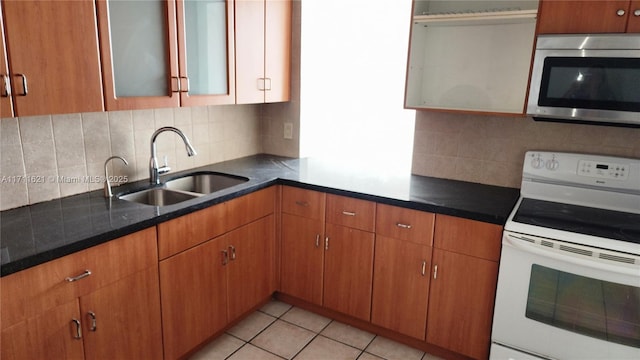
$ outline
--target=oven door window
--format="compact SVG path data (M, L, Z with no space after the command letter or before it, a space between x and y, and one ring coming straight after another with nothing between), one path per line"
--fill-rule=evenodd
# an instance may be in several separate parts
M526 317L558 328L619 344L640 348L640 288L632 286L599 280L564 272L534 264L531 269L531 275L526 310Z
M640 111L640 93L636 90L640 80L640 59L636 58L573 57L546 57L544 64L538 105L553 107L591 109L629 111L634 112Z

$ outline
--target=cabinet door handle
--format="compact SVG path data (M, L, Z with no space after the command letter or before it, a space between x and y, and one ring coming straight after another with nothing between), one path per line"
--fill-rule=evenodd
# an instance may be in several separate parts
M640 9L636 9L635 11L634 9L633 15L637 17L640 17Z
M435 265L434 268L433 278L434 280L437 279L438 265Z
M616 15L620 17L624 16L626 12L625 11L624 9L618 9L616 13Z
M265 78L258 78L257 81L257 86L259 91L265 91Z
M396 223L396 226L403 229L410 229L413 227L410 224Z
M174 76L172 76L171 79L172 81L175 80L175 90L172 82L172 92L177 93L181 92L181 83L180 85L181 80L180 77Z
M188 77L179 77L178 84L179 82L179 91L182 92L188 93L190 88L190 84L189 79ZM186 87L183 87L182 85L182 81L183 79L186 80Z
M426 275L426 266L427 264L426 260L423 260L422 262L421 271L421 275L424 276Z
M265 86L264 90L269 91L271 90L271 78L265 78Z
M317 233L315 242L315 246L317 249L320 245L320 234L318 234Z
M325 250L329 250L329 237L326 237L325 240Z
M295 202L295 204L300 206L307 207L309 206L309 203L305 201L301 201L299 200Z
M223 266L224 266L228 264L228 254L227 250L222 250L221 253L221 261Z
M8 75L3 75L5 74L2 75L3 81L3 92L1 96L4 97L9 97L11 94L10 79Z
M342 211L342 214L348 216L356 216L356 212L348 211L344 210L346 211Z
M94 312L89 311L87 314L88 318L89 318L90 324L89 331L95 332L97 329L97 323L96 316Z
M23 92L16 95L23 96L27 96L28 94L28 89L27 78L25 74L16 74L15 76L21 77L22 81L22 88Z
M73 329L74 330L72 335L74 339L80 339L82 338L82 334L81 325L80 321L76 319L72 319L71 321L71 325Z
M234 246L230 245L229 246L230 260L232 260L232 261L236 259L236 250Z
M93 273L89 270L85 270L83 273L74 277L68 277L64 279L68 282L74 282L82 279L87 277L91 275Z

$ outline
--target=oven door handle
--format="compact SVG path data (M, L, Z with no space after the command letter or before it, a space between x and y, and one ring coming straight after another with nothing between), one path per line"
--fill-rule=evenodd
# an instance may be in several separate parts
M640 257L627 254L617 254L594 248L531 236L517 235L505 232L503 238L503 246L510 246L525 252L590 268L623 274L637 277L640 273ZM625 259L633 263L629 263L620 261L606 259ZM587 250L592 255L586 255ZM570 251L575 248L578 252Z

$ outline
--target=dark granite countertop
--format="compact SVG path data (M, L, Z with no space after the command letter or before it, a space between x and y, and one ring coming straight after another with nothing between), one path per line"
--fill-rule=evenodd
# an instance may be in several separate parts
M275 184L283 184L374 201L413 209L450 215L502 225L506 220L519 195L518 189L411 175L393 177L349 171L318 160L310 159L293 159L267 155L257 155L167 175L165 180L196 171L214 171L247 177L250 181L214 193L169 206L157 207L139 204L117 199L104 199L102 190L76 195L0 212L0 275L4 276L105 242L194 211L244 195ZM118 194L138 190L148 186L148 181L144 180L114 188L114 193Z

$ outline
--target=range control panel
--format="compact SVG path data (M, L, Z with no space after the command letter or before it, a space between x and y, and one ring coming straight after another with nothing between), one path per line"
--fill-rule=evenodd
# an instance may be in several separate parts
M579 175L589 176L598 178L626 180L628 176L629 168L629 164L624 164L604 162L600 162L588 160L580 160L578 164L578 168L577 170Z
M555 183L561 183L591 185L630 189L640 189L640 159L623 158L597 155L539 151L527 151L523 168L523 181L551 181Z

